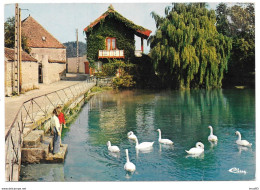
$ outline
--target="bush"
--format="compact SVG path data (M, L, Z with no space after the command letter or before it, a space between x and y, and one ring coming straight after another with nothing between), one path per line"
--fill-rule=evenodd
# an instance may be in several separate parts
M136 83L133 79L133 75L129 75L129 74L123 71L121 76L119 77L114 78L113 81L113 88L119 89L132 88L134 87Z
M117 71L117 67L113 64L107 63L108 64L104 64L102 69L104 74L107 76L115 76Z
M95 72L94 75L95 76L98 78L105 77L106 75L102 72Z

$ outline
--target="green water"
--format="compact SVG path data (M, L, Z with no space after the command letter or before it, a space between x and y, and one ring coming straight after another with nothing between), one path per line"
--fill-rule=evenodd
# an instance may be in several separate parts
M256 163L255 154L255 90L220 90L168 91L159 92L149 91L137 91L125 91L118 93L113 92L96 95L85 105L75 123L70 126L70 130L64 135L63 143L68 144L68 152L64 164L40 164L23 166L21 173L22 181L201 181L255 180ZM148 152L137 152L133 141L128 140L126 133L132 130L138 138L139 142L150 141L155 141L153 149ZM189 157L185 151L195 146L198 141L202 142L205 146L204 154L198 157ZM126 173L123 168L126 161L124 148L129 150L130 159L136 166L136 171L132 174ZM253 144L251 148L240 147L234 142L237 140L236 131L240 131L243 139L247 140ZM218 136L219 141L216 146L207 141L209 133L208 125L214 126L214 134ZM162 130L162 138L168 138L174 142L174 146L159 145L157 128ZM108 152L106 144L109 139L113 145L119 146L121 152L117 154L112 154ZM232 173L227 170L235 167L247 173Z

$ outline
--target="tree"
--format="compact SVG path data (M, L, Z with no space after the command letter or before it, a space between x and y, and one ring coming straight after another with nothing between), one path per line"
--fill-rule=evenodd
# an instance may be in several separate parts
M67 42L62 45L66 46L66 55L68 58L72 57L76 57L77 55L77 45L76 41L71 41L73 42ZM80 57L84 55L85 53L86 55L86 43L80 42L79 43L79 55Z
M157 29L155 35L151 36L148 41L151 47L151 56L157 75L161 78L163 86L183 89L196 88L218 88L222 86L222 81L224 72L227 68L227 63L230 56L231 44L231 39L224 35L217 32L216 25L215 27L216 20L215 11L206 9L206 3L192 3L188 4L184 3L174 3L172 8L167 7L165 13L166 13L165 17L161 17L154 12L150 13L155 20Z
M225 86L236 85L248 85L254 87L255 76L254 71L255 73L255 12L253 3L240 3L231 7L226 11L225 15L229 16L230 18L228 22L229 35L232 39L233 43L232 44L231 58L228 65L228 73L226 74L224 82ZM218 32L223 33L221 34L226 34L226 30L225 30L221 20L217 20L217 26ZM217 17L221 17L220 8L224 6L220 3L216 11Z
M4 29L5 43L5 47L12 48L14 48L15 44L15 17L9 17L8 19L7 17L7 21L4 24ZM22 34L22 40L21 38L22 45L22 49L28 53L30 53L30 49L27 45L27 43L26 39Z
M255 34L255 19L254 4L250 3L246 4L245 2L244 4L240 4L232 6L230 10L231 13L230 14L232 22L230 23L232 30L232 36L242 37L247 38L254 38Z
M229 9L228 9L226 4L225 3L221 3L217 6L216 11L216 15L217 25L216 25L218 32L223 34L224 35L228 36L232 35L229 33L231 32L230 29L230 25L228 19L229 14L230 16L229 11Z

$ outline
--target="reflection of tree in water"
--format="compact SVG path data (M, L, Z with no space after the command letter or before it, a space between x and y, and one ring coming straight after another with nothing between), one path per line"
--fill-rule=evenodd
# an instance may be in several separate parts
M139 132L145 132L142 130L149 130L152 125L153 127L153 122L152 122L154 114L150 107L154 107L153 102L154 98L154 94L146 93L141 93L138 91L123 91L119 93L111 92L107 94L100 94L94 97L90 102L91 106L91 110L89 114L91 121L90 131L91 135L95 140L95 144L105 144L109 140L114 143L120 143L122 138L126 138L126 134L131 130L135 131L139 128L141 131Z
M197 141L207 142L207 138L209 134L208 126L212 124L215 134L222 135L224 128L232 127L232 133L235 127L251 128L254 126L255 118L255 98L253 90L247 90L243 91L235 90L225 90L219 89L217 90L203 90L181 91L174 91L168 92L168 98L160 99L156 102L155 113L155 124L163 126L172 126L172 138L178 148L183 149L193 147ZM201 168L200 171L204 168L208 167L214 170L214 163L219 159L217 154L212 154L211 157L212 164L208 163L202 163L198 159L194 162L184 162L182 157L186 155L183 151L176 159L176 161L185 168ZM206 146L210 146L210 144L206 144ZM228 128L226 131L230 131ZM229 136L230 132L227 133Z

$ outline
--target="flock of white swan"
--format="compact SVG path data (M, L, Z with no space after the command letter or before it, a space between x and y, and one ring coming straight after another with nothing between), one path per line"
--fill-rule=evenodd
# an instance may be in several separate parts
M143 142L139 144L138 140L135 134L131 131L127 133L128 139L134 140L136 143L136 144L135 148L138 150L144 150L152 148L154 142ZM193 155L199 155L204 152L204 144L200 142L197 142L195 147L194 147L187 151L188 150L185 150L188 154ZM124 169L129 172L133 172L136 170L136 166L130 161L128 153L128 149L125 149L126 155L126 162L124 166ZM236 131L235 134L238 135L238 138L235 143L241 146L251 147L252 143L250 143L246 140L241 140L241 135L239 131ZM159 136L158 142L162 144L171 145L175 144L173 143L174 142L168 139L162 139L161 136L161 130L159 129L157 129ZM213 135L213 130L212 126L207 127L210 129L210 134L208 137L208 141L215 143L219 140L218 139L216 135ZM108 150L111 152L115 153L120 152L120 150L118 146L112 146L110 141L107 142Z

